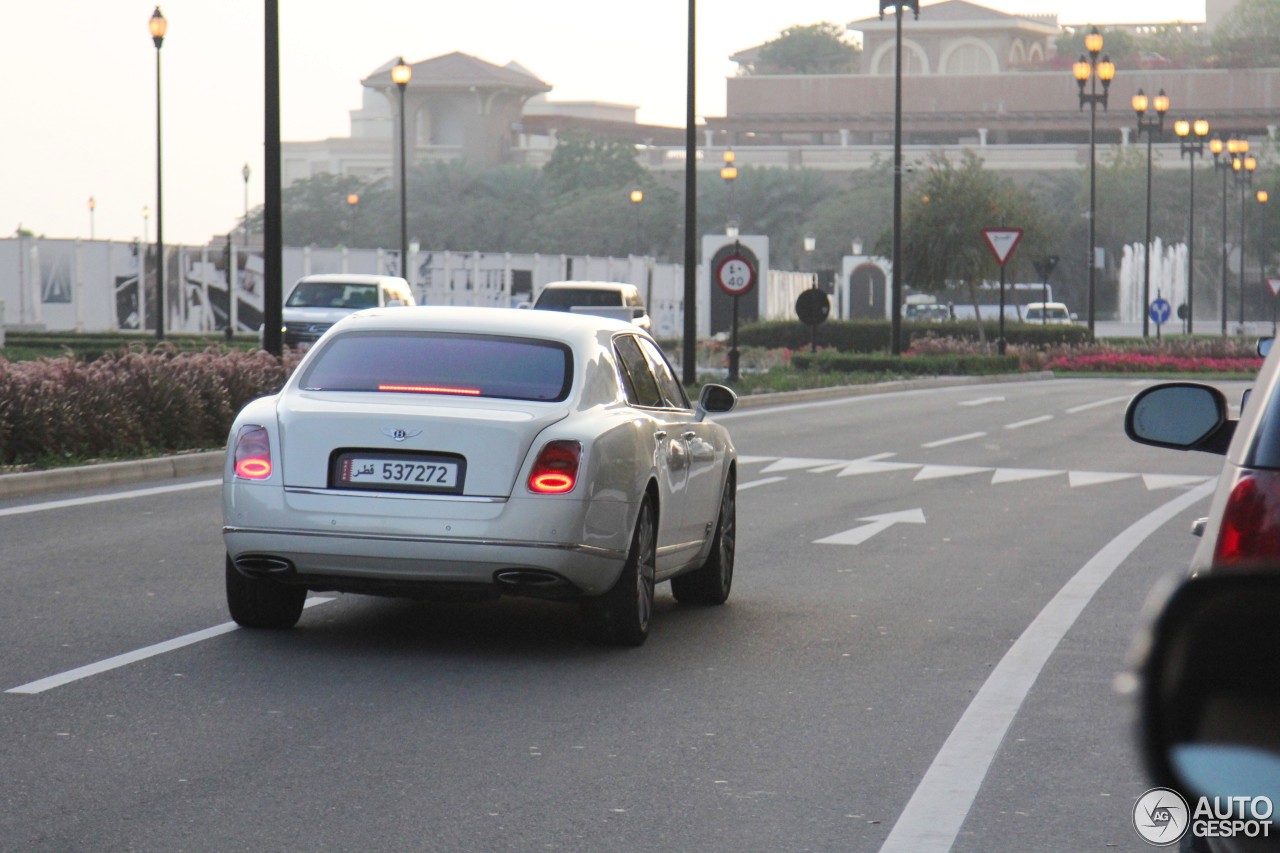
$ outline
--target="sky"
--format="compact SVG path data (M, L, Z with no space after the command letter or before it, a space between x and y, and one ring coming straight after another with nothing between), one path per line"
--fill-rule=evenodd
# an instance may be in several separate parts
M349 111L361 106L361 78L400 54L412 63L459 50L501 66L514 60L552 86L551 100L594 100L636 105L640 122L684 126L687 4L681 0L622 3L593 0L380 0L374 4L329 0L279 0L282 138L289 142L349 135ZM53 238L116 239L155 238L156 162L156 52L146 27L154 6L142 0L46 0L5 3L6 46L0 53L0 170L0 234L13 235L20 227ZM160 53L164 231L166 243L202 244L234 227L245 207L244 164L249 164L248 206L260 206L263 196L263 3L258 0L163 0L169 30ZM730 54L772 40L786 27L827 21L842 24L878 15L878 0L789 0L783 3L697 0L697 114L724 115L725 79L736 72ZM1064 24L1205 20L1205 0L989 0L984 5L1010 13L1057 13Z

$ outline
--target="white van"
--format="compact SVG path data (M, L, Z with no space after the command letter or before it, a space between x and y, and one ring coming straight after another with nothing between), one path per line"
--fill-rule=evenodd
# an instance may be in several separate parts
M313 343L337 321L356 311L374 307L413 306L416 302L407 281L401 277L361 274L321 274L302 277L296 282L284 302L282 310L282 336L285 347L306 348Z
M1065 324L1070 324L1077 319L1077 315L1069 312L1065 304L1058 302L1038 302L1026 304L1022 320L1028 323L1036 323L1056 325Z
M562 281L549 283L543 287L532 307L536 310L550 310L597 315L630 322L651 332L651 321L637 287L628 283L588 281Z

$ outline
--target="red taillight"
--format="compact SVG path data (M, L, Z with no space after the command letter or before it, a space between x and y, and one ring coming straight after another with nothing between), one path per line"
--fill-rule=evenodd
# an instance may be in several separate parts
M582 448L577 441L551 441L542 448L533 466L528 482L529 491L539 494L562 494L572 491L576 483Z
M1244 568L1254 566L1273 565L1280 561L1280 473L1274 472L1254 471L1242 477L1229 495L1223 514L1222 524L1215 543L1214 567Z
M263 426L242 426L236 437L234 447L234 471L238 477L251 480L260 480L268 478L272 472L272 464L268 432Z

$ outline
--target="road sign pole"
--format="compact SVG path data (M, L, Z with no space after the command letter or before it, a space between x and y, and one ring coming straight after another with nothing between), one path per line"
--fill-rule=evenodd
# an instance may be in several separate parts
M999 319L998 354L1002 356L1006 354L1005 325L1005 267L1003 263L1000 266L1000 286Z
M740 296L734 294L732 301L731 345L728 356L728 381L732 383L739 380L739 365L740 353L738 347L739 304Z

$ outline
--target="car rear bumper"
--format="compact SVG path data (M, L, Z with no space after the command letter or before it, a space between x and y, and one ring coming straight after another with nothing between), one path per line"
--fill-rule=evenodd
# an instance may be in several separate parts
M395 589L437 585L488 585L498 592L555 597L601 595L613 586L626 560L627 503L521 499L502 501L431 500L290 492L282 489L234 485L225 492L224 541L231 561L248 574L263 574L320 588L376 591L380 585Z

